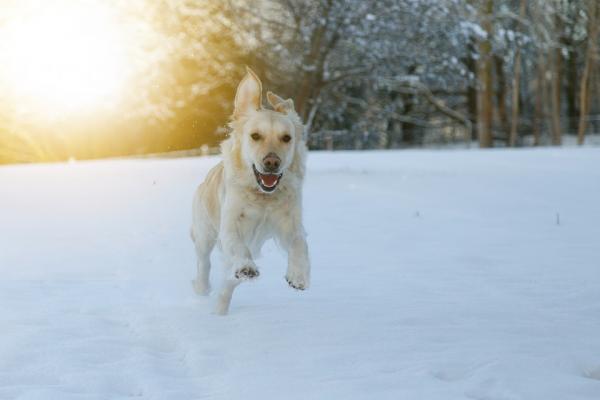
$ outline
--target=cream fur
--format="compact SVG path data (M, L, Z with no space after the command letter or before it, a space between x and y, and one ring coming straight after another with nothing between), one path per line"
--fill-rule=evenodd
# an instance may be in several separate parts
M286 279L291 287L302 290L308 288L310 277L310 266L304 228L302 224L302 187L305 171L306 147L303 135L304 128L293 106L292 99L284 100L269 91L267 98L274 111L261 108L262 86L257 76L250 69L238 86L235 102L235 109L230 126L233 132L221 145L223 160L211 170L196 192L193 203L192 235L198 258L198 277L193 282L195 291L201 295L209 295L210 253L217 242L224 256L225 278L218 292L215 310L217 314L227 314L234 288L242 281L258 277L258 268L254 261L265 241L274 238L288 254L288 264ZM274 192L268 193L261 191L252 168L253 163L260 172L265 172L262 165L267 154L276 154L281 160L280 170L283 174ZM252 133L259 133L261 137L259 141L252 140ZM287 143L282 139L284 135L291 135L291 140Z

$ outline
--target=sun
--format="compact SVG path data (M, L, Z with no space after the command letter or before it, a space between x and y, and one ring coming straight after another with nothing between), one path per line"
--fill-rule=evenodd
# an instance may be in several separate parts
M127 78L127 54L118 16L110 1L72 1L27 1L15 2L12 7L3 5L4 15L10 16L0 23L0 87L19 107L48 115L65 114L117 103Z

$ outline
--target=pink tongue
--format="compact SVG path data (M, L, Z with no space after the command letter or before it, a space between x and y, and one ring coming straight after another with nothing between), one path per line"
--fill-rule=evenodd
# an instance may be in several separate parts
M261 174L260 177L263 184L268 187L272 187L276 184L279 177L277 176L279 175L268 174L270 175L265 175Z

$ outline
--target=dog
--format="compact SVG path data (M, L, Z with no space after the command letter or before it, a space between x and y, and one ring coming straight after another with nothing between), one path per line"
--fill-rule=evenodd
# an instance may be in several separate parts
M215 314L227 315L234 289L242 282L256 279L260 272L254 261L266 240L273 238L288 254L288 264L285 279L290 287L297 290L306 290L310 283L310 266L306 235L302 222L302 188L304 179L307 148L304 137L304 127L291 99L285 100L269 91L266 98L273 109L262 108L262 83L255 73L247 67L246 74L238 86L234 102L234 111L229 124L231 131L229 137L221 143L222 161L210 170L204 181L196 191L193 202L193 217L191 235L197 254L197 278L192 281L195 292L200 295L210 295L210 254L217 243L224 257L224 278L216 297Z

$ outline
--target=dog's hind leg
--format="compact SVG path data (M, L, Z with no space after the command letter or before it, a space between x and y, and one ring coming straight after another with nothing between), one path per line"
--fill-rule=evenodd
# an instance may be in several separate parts
M198 295L207 296L210 292L210 272L211 266L210 259L210 255L214 247L216 240L216 234L211 227L204 225L201 229L192 231L192 238L194 242L197 255L197 278L191 282L195 291Z

